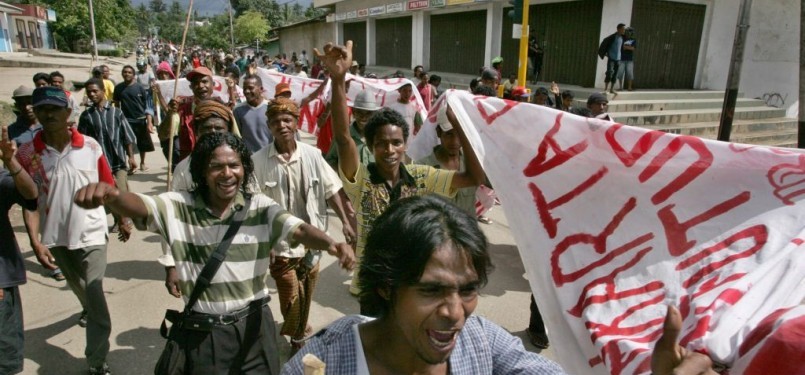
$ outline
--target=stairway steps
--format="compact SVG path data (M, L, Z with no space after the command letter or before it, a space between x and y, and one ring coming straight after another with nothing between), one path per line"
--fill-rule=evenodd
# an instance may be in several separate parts
M686 110L653 111L631 112L609 112L610 116L617 122L629 125L655 125L679 123L700 122L711 122L719 120L721 113L721 109L690 109ZM757 120L781 117L785 117L785 110L771 107L738 107L735 111L735 120Z
M614 100L609 102L608 112L635 112L654 111L675 110L698 109L721 109L723 103L723 99L697 99L693 100L687 99L678 99L666 100L655 99L651 100ZM740 108L747 107L758 107L765 106L765 102L755 99L740 98L736 103L736 107ZM576 100L573 105L580 106L586 106L586 101Z
M734 135L755 132L774 131L783 131L797 128L797 120L790 118L773 118L762 120L739 120L733 121L732 129L731 133ZM644 126L640 126L643 128L662 131L675 134L681 134L699 136L707 138L714 137L718 132L719 122L699 122L697 123L682 123Z

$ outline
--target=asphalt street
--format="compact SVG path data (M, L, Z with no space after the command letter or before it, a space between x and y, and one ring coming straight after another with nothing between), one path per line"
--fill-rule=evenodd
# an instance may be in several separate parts
M165 342L157 332L166 308L182 309L182 302L168 294L164 286L164 270L156 260L160 252L158 235L136 231L126 244L111 237L108 244L108 264L104 286L112 320L111 350L107 358L113 372L117 374L151 374ZM77 324L81 308L76 298L63 281L59 282L47 276L37 261L28 243L19 208L15 207L10 213L28 271L28 282L21 287L25 324L25 374L85 374L87 368L84 357L85 333ZM489 318L523 340L527 349L537 351L528 341L525 331L528 324L530 291L522 263L502 209L498 205L489 214L493 224L480 224L487 236L495 269L482 293L476 314ZM314 299L310 321L315 331L340 317L358 312L358 302L348 292L350 276L338 268L333 257L325 256L322 261L320 278ZM146 163L150 169L130 176L130 187L133 192L156 194L166 191L166 162L156 142L157 151L147 155ZM0 100L11 102L11 92L21 84L30 85L33 74L40 71L50 72L57 68L2 68L0 72ZM89 59L73 59L72 65L83 60L84 68L71 67L59 69L69 80L82 81L89 77ZM282 323L273 279L268 281L273 297L271 305L275 318ZM341 238L340 221L331 218L330 233L334 238ZM291 348L285 338L280 339L283 362ZM115 80L119 81L122 64L109 64ZM313 136L303 135L304 142L314 142ZM551 358L552 354L549 348L541 353ZM81 97L83 93L73 92Z

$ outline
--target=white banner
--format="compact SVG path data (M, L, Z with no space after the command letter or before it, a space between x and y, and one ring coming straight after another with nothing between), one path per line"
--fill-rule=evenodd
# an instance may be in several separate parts
M415 86L410 80L402 78L384 79L371 79L347 74L346 80L351 81L347 95L348 104L363 90L368 90L373 94L378 105L383 107L399 98L398 89L407 83L414 86L413 94L419 110L424 119L427 114L424 109L424 103ZM322 85L324 81L308 78L302 78L281 73L275 71L258 68L258 74L261 78L264 89L264 96L269 99L273 99L276 85L283 82L290 84L293 100L298 103L312 94ZM331 87L328 80L324 88L307 105L300 109L299 129L312 134L316 134L316 121L330 99Z
M805 154L798 150L734 144L643 129L578 116L548 108L451 90L434 106L427 122L408 150L414 160L429 153L435 142L434 115L447 100L466 130L501 201L547 327L555 355L569 374L649 374L652 344L660 337L667 303L679 307L683 317L680 345L710 355L715 361L728 365L732 374L803 374L805 317L805 211Z

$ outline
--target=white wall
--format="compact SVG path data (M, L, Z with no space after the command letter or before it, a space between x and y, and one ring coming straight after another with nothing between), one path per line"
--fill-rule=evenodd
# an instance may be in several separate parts
M777 100L768 103L789 109L796 104L798 98L799 76L798 78L799 64L800 2L796 0L754 0L752 6L742 68L740 90L747 98L761 98L766 94L778 94L783 101ZM706 39L707 46L697 88L719 90L725 90L741 0L719 0L707 5L713 7L710 22L710 32Z

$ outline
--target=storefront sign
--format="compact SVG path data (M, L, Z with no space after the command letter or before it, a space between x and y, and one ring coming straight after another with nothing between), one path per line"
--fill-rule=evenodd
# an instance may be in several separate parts
M341 21L346 19L346 13L337 13L336 16L336 21Z
M445 0L447 1L447 5L455 5L471 3L474 1L472 0Z
M429 4L429 0L409 0L407 4L408 4L407 8L409 11L412 10L423 9L428 8Z
M357 18L357 11L353 10L346 13L346 18L348 19L352 19Z
M365 9L359 9L357 12L358 17L366 17L369 15L369 11L368 8L363 8Z
M386 14L386 7L382 5L381 6L377 6L375 7L369 8L369 14L373 16L376 15Z
M404 3L399 2L401 3L395 3L386 5L386 13L390 13L401 12L404 10Z
M430 0L430 7L434 8L437 7L442 7L446 5L446 1L444 0Z

